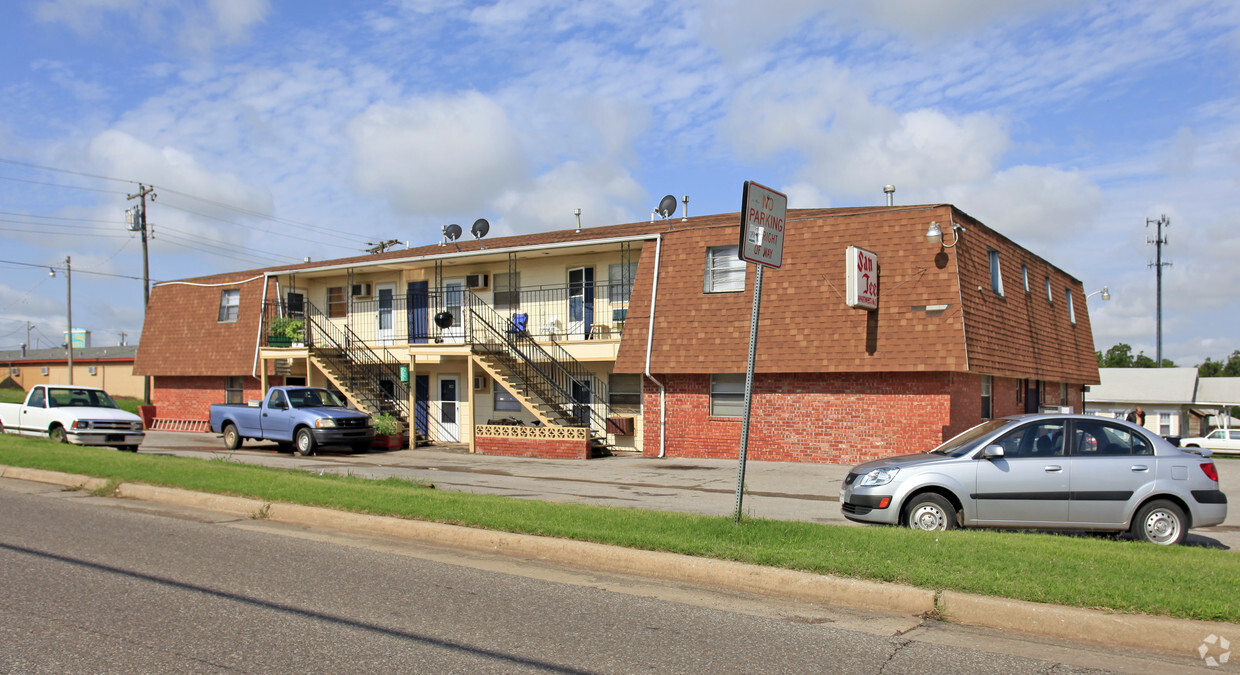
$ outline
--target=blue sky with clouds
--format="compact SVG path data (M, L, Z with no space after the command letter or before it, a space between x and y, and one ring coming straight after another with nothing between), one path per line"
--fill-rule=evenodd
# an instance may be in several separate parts
M1163 356L1189 366L1239 350L1240 223L1240 4L1229 0L1010 0L769 0L763 3L534 0L520 2L197 0L16 0L0 31L0 238L0 350L26 341L46 347L65 329L64 280L46 273L72 256L74 327L91 329L96 346L137 339L142 324L141 245L123 221L138 183L153 184L151 278L161 280L359 253L371 242L395 239L417 245L437 241L441 224L488 218L496 235L572 227L577 207L586 226L644 220L663 194L690 195L691 215L736 211L744 179L785 190L793 208L882 204L884 183L897 186L896 203L950 202L1083 280L1088 293L1109 286L1112 301L1088 300L1098 349L1123 341L1152 356L1155 350L1155 281L1146 218L1170 217L1164 279Z

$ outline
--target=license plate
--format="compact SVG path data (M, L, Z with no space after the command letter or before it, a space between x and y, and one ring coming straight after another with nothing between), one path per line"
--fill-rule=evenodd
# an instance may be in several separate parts
M105 442L123 442L124 438L124 435L118 434L107 434L105 437Z

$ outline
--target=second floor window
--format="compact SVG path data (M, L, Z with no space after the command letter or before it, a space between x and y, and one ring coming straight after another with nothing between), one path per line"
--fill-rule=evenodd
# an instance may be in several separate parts
M704 292L709 293L743 291L745 280L745 262L739 259L737 246L708 247L706 251Z
M330 287L327 290L327 308L329 318L344 318L347 314L347 300L344 286Z
M613 303L627 303L630 299L633 283L637 267L637 263L629 263L625 264L609 264L609 300Z
M1004 296L1001 273L999 256L999 252L994 249L989 249L990 272L992 289L995 294L999 296Z
M513 273L494 273L493 278L494 287L493 294L493 300L495 308L502 311L506 310L511 311L520 309L520 272Z
M239 314L239 297L240 293L239 289L229 289L221 292L221 296L218 319L219 322L233 322L237 321Z

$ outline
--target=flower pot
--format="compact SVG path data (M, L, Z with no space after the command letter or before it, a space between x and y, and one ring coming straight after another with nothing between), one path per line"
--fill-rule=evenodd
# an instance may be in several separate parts
M371 445L372 449L385 450L398 450L403 448L403 437L399 434L394 435L376 435Z
M267 345L270 347L289 347L292 343L292 338L280 336L269 336L267 339Z

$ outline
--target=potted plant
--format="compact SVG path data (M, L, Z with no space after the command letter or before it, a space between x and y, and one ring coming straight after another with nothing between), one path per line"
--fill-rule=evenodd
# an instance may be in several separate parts
M270 321L267 332L267 345L274 347L289 347L295 342L299 343L303 340L304 320L290 317L278 317Z
M375 433L374 441L372 443L372 448L386 450L397 450L402 448L404 444L402 432L404 427L399 420L390 414L384 413L373 417L372 423Z

